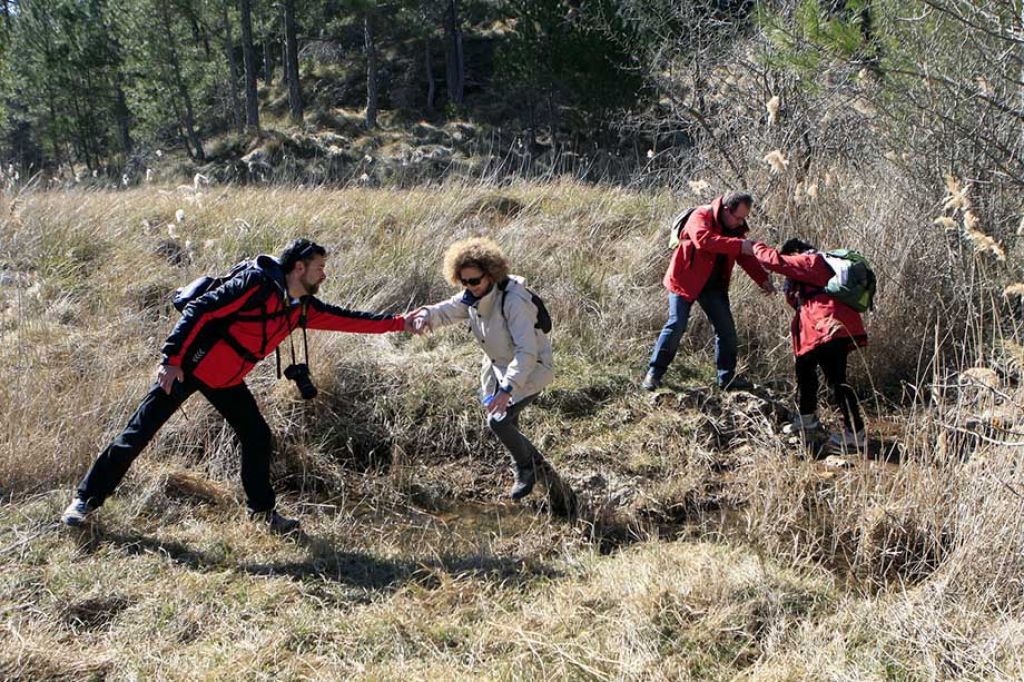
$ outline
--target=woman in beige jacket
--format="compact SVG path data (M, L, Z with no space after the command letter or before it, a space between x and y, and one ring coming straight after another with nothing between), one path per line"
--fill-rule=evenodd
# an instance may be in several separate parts
M537 449L518 429L519 414L554 378L551 342L544 328L550 331L550 324L521 277L510 275L508 262L495 241L485 238L470 238L452 244L446 252L444 264L445 277L454 285L464 290L446 301L421 308L414 313L413 326L416 331L432 330L458 322L466 322L484 353L481 369L480 399L486 406L488 426L507 448L512 458L516 476L510 497L517 500L531 493L539 474L543 475L549 466Z

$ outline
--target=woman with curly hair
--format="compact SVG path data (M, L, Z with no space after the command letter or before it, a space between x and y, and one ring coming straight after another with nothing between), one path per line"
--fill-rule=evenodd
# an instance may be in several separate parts
M414 313L413 324L415 330L431 330L459 322L466 322L484 352L481 370L481 399L486 406L488 427L496 434L512 457L516 479L510 493L511 499L520 500L531 492L539 476L544 478L553 473L538 449L518 430L519 415L554 378L551 341L542 327L551 328L537 320L546 316L535 302L522 277L511 275L508 261L497 244L488 238L470 238L453 243L447 250L444 261L444 277L463 290L446 301L421 308Z

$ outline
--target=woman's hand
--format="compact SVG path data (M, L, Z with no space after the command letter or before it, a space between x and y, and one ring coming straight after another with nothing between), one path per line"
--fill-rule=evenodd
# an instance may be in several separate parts
M414 334L419 335L432 331L430 320L430 311L424 307L420 307L411 312L406 319L406 330Z
M490 415L506 413L510 402L511 394L499 389L494 397L488 405L487 408L487 413Z

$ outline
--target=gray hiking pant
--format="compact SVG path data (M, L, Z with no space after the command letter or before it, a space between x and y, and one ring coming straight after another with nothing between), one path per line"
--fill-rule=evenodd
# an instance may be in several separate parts
M499 421L489 414L487 418L487 426L499 439L508 451L517 469L524 471L535 469L545 461L542 455L530 441L519 431L518 424L519 415L525 407L535 400L538 394L534 394L512 404L508 409L505 417Z

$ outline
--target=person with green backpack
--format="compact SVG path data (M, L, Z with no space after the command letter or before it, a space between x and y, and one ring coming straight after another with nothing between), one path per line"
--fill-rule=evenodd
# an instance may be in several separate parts
M846 380L848 355L853 349L867 345L867 337L861 313L873 308L875 278L867 259L854 250L821 251L801 239L789 239L778 251L760 242L752 243L753 255L765 269L786 276L783 288L786 300L795 310L791 328L800 411L784 429L786 433L811 435L821 427L817 414L818 368L822 370L843 420L844 430L830 435L829 445L842 450L862 450L866 443L865 427L856 395Z

